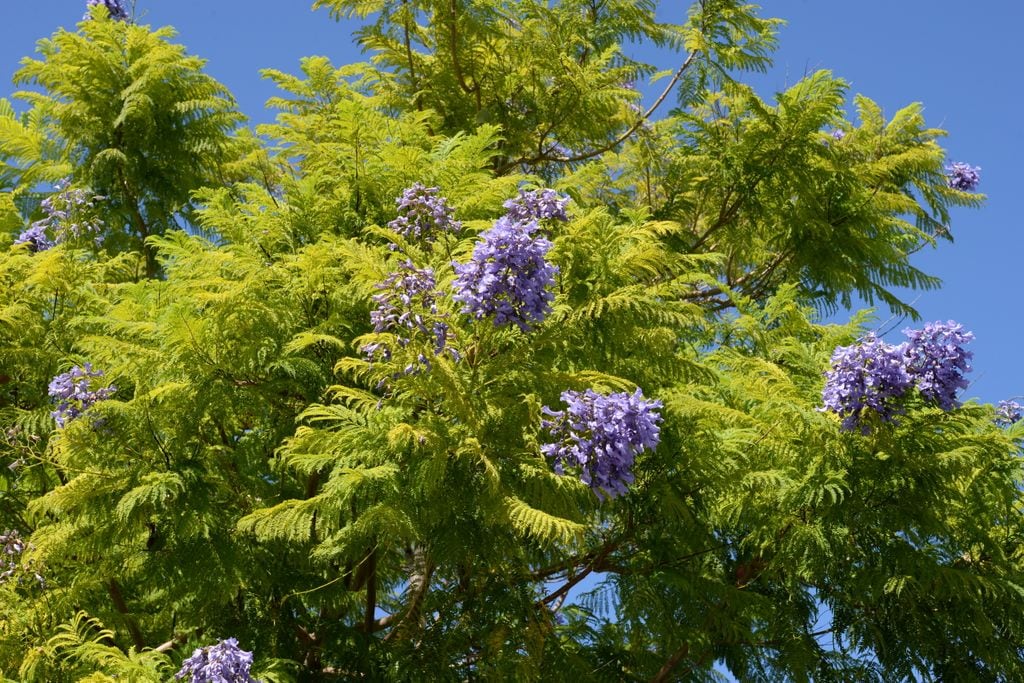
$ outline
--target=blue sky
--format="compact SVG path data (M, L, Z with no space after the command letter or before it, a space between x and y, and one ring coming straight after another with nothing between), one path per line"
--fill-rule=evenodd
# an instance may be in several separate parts
M1018 312L1024 240L1015 202L1024 192L1014 188L1024 147L1024 136L1014 121L1020 106L1018 32L1024 20L1024 5L1015 2L961 3L948 0L861 0L855 3L820 0L765 0L761 14L786 19L772 71L750 79L765 97L792 84L804 74L824 67L851 82L851 93L863 93L881 104L888 116L912 101L924 102L927 123L950 131L946 144L951 160L962 160L982 168L981 190L990 198L982 210L956 210L952 227L956 243L918 254L915 264L945 280L942 290L910 294L925 320L956 319L975 332L973 384L965 395L991 402L1024 394L1024 362L1018 348L1024 321ZM266 122L273 116L262 105L275 91L257 72L266 67L295 72L301 56L324 54L338 64L361 59L349 36L353 24L335 23L325 11L313 12L309 0L139 0L140 22L174 26L190 52L208 59L208 71L231 89L251 122ZM0 30L0 78L10 78L22 57L33 53L35 41L61 26L72 27L81 16L85 0L35 0L8 3ZM676 3L663 3L662 17L669 21ZM661 69L675 66L667 59L658 64Z

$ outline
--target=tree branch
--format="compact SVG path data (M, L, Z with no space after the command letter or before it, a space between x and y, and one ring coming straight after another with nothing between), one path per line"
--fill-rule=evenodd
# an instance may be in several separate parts
M377 558L376 549L371 551L368 559L369 567L366 587L367 593L363 627L367 633L372 632L375 621L377 580L376 563Z
M473 86L469 86L466 82L458 55L458 42L459 38L457 25L458 17L456 4L456 0L449 0L449 14L450 20L449 27L449 34L452 66L454 74L459 85L464 92L468 94L475 94L475 105L478 113L482 107L479 84L475 82Z
M559 588L549 595L541 600L537 605L546 605L551 603L568 594L569 591L596 569L611 552L616 549L621 541L621 539L615 539L617 540L608 542L586 566L581 572L570 579Z
M142 651L145 647L145 643L140 629L137 623L131 615L118 582L113 578L108 581L108 592L114 604L116 610L123 616L131 637L133 643L137 651Z
M667 680L673 670L689 653L689 644L684 644L675 651L659 670L655 676L651 679L651 683L661 683Z
M418 546L408 551L410 563L410 571L409 588L411 596L408 608L395 627L384 639L386 641L394 637L396 633L407 629L409 624L418 624L420 619L420 611L428 591L434 567L423 548ZM382 623L387 618L387 623L380 624L380 628L386 628L393 620L393 616L380 619Z
M587 160L608 152L631 137L653 114L661 105L700 52L694 51L689 54L666 87L651 106L621 135L601 147L574 155L564 156L552 156L543 152L531 158L521 158L510 161L497 170L499 174L505 172L509 169L521 164L533 164L544 161L563 163L569 163Z

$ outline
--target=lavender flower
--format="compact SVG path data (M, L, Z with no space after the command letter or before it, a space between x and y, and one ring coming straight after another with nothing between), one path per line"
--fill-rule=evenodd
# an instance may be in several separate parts
M923 330L905 329L909 342L896 346L886 344L870 333L861 344L836 349L832 357L832 369L825 374L827 379L823 395L824 409L833 411L843 417L842 429L850 430L860 425L865 408L870 409L889 422L898 411L895 401L915 386L925 400L937 403L944 411L960 406L955 394L968 385L963 375L971 369L968 363L973 354L962 347L975 337L954 321L929 323Z
M104 223L96 214L96 201L106 199L87 190L70 188L70 178L66 178L55 183L55 193L43 200L40 205L46 215L42 220L33 223L33 227L50 230L55 237L55 242L63 242L86 236L91 237L97 246L102 245Z
M18 531L14 530L8 530L0 535L0 585L11 578L17 572L19 558L26 546Z
M48 387L49 395L57 404L56 409L51 414L60 429L65 427L67 423L80 415L96 402L109 398L116 391L116 387L112 385L94 389L90 388L96 379L103 377L104 373L99 370L93 370L91 364L87 363L83 366L75 366L69 371L53 378Z
M520 190L518 197L506 201L503 205L507 211L506 215L511 219L517 221L527 221L531 219L555 219L567 222L566 208L569 198L561 195L550 189L541 190Z
M889 345L870 332L861 342L850 346L836 348L831 358L831 369L826 374L826 382L823 392L824 409L833 411L843 418L841 429L848 431L859 427L866 432L860 422L866 409L873 411L887 421L891 421L897 410L893 400L902 396L912 387L912 379L904 365L904 345Z
M613 498L626 492L628 486L634 479L632 468L635 456L644 451L655 449L660 441L659 423L662 418L657 411L663 404L656 400L646 400L638 388L633 395L625 392L603 395L589 389L584 392L564 391L560 397L568 406L567 410L555 411L545 406L541 409L547 419L542 420L542 427L548 429L554 441L541 445L541 452L554 460L554 471L562 475L566 466L579 468L581 481L589 485L600 499Z
M974 334L963 330L963 326L953 321L939 322L927 324L923 330L905 329L904 333L910 341L904 347L904 361L908 372L923 397L938 404L945 411L959 406L956 396L958 390L968 387L968 383L963 375L972 369L968 362L973 356L972 352L965 350L962 346L974 339Z
M447 351L458 360L458 352L448 347L450 327L438 317L436 282L433 270L429 268L417 269L411 261L407 260L399 264L399 270L393 272L376 287L382 291L372 298L378 307L369 314L376 333L395 331L399 346L406 347L417 332L432 339L436 356ZM374 343L363 346L362 350L370 361L391 359L391 350L383 343ZM423 364L429 369L429 361Z
M840 129L836 129L830 134L832 139L836 141L840 141L844 138L846 134L844 130Z
M257 683L249 673L253 660L253 654L239 648L237 639L232 637L221 641L215 645L195 649L191 657L184 661L181 669L174 675L177 680L187 679L188 683Z
M492 228L482 233L467 264L453 263L457 277L453 284L456 291L452 299L463 303L462 313L473 314L478 320L486 315L494 315L494 324L499 327L514 323L524 332L542 321L550 311L550 303L554 298L547 288L553 283L557 268L546 261L545 257L552 245L545 237L534 235L538 228L536 220L518 221L507 216L499 219Z
M105 6L111 19L126 21L129 19L129 15L121 0L88 0L86 4L87 8L82 20L89 20L92 16L91 12L93 7L101 6Z
M1024 418L1024 406L1017 402L1012 400L1004 400L999 402L996 414L995 422L998 426L1009 427Z
M45 231L45 226L40 224L40 222L35 222L15 239L15 244L28 244L31 251L36 252L44 251L53 247L56 244L48 238Z
M438 235L447 232L455 233L461 230L462 223L453 219L453 209L444 197L438 195L439 187L426 187L420 183L416 183L404 191L396 201L399 212L399 216L388 224L389 228L408 238L421 239L429 243L434 241Z
M970 192L974 190L980 181L980 167L973 167L966 163L960 162L955 162L946 168L947 172L947 183L949 187L957 190Z

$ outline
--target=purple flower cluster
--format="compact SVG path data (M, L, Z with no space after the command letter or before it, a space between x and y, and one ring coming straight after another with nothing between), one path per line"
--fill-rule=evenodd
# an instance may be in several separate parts
M846 134L843 129L836 129L830 134L833 140L838 141L843 140Z
M42 201L40 205L46 215L43 219L34 222L25 234L36 228L36 234L44 235L48 229L54 236L54 242L59 243L86 236L91 237L97 246L103 243L104 222L96 215L96 201L106 199L85 189L70 189L70 178L66 178L54 184L56 192Z
M552 189L544 189L542 190L521 190L516 198L510 199L503 204L509 218L516 221L527 221L531 219L555 219L563 221L567 221L566 207L569 201L568 197L560 195Z
M111 19L126 21L129 19L129 15L121 0L87 0L87 8L82 20L87 20L91 18L91 12L92 8L101 5L106 7Z
M566 466L579 468L581 481L589 485L600 499L613 498L626 492L628 486L634 479L632 471L635 456L645 450L655 450L660 440L659 424L661 417L657 411L663 404L656 400L646 400L638 388L633 395L625 392L603 395L589 389L584 392L564 391L560 397L568 406L567 410L555 411L545 406L541 409L546 418L542 422L542 427L549 430L553 442L541 445L541 453L554 460L554 470L562 475Z
M455 233L461 229L462 224L453 218L453 209L444 197L439 196L439 187L426 187L420 183L416 183L404 191L395 201L400 215L388 224L389 228L407 238L423 240L427 242L435 241L437 235L447 232Z
M862 342L849 346L836 348L831 358L831 370L826 373L826 383L823 393L824 408L833 411L843 418L842 428L847 431L859 427L863 411L868 408L886 420L891 420L896 411L891 400L905 394L913 382L904 363L903 345L889 345L870 332Z
M33 568L34 560L30 560L23 565L19 565L22 553L31 546L25 542L17 530L6 530L0 537L0 585L16 576L19 583L33 579L40 587L45 587L46 583L44 577Z
M923 330L907 329L903 331L910 341L905 345L904 356L908 373L914 378L917 388L925 399L937 403L944 411L960 406L955 396L959 390L967 387L968 383L963 374L972 370L968 362L973 357L973 353L962 347L974 339L973 333L963 330L963 326L953 321L926 324Z
M19 234L14 243L17 244L27 244L32 252L38 252L47 250L55 246L55 243L49 239L45 231L45 227L37 222Z
M997 425L1007 427L1012 425L1024 418L1024 406L1017 402L1012 400L1004 400L999 402L995 421Z
M399 264L399 270L393 272L376 287L382 291L372 299L378 305L371 313L371 321L377 333L395 331L398 344L403 348L410 343L412 334L419 333L432 338L435 356L448 351L457 361L459 352L449 346L449 325L438 318L436 281L432 268L417 269L411 261L407 260ZM371 361L379 359L390 360L391 352L383 342L365 345L362 350ZM429 361L420 353L420 362L429 368Z
M19 533L15 530L9 530L0 535L0 585L11 578L17 571L19 558L26 546Z
M923 399L936 403L945 411L958 407L957 392L968 385L963 375L971 369L968 363L973 354L962 347L975 337L956 322L928 323L923 330L905 329L908 342L891 346L870 333L860 343L835 349L823 392L824 409L833 411L843 418L842 429L868 428L860 423L867 408L889 422L901 409L895 402L916 386Z
M57 404L56 409L51 414L59 428L63 428L67 423L80 415L96 402L109 398L116 391L116 387L111 385L93 389L94 380L103 377L104 373L99 370L93 370L91 364L87 363L83 366L75 366L69 371L53 378L48 387L49 395Z
M464 304L461 312L474 315L478 319L488 315L494 315L494 324L499 327L514 323L524 332L543 321L550 311L550 303L554 298L548 288L553 283L557 268L546 261L545 256L553 244L541 235L535 235L538 229L537 220L517 220L506 216L499 219L492 228L483 232L475 246L470 261L465 264L453 263L457 277L453 284L456 291L452 298Z
M946 168L947 172L947 182L949 187L954 189L968 192L974 190L980 181L980 167L973 167L966 163L960 162L955 162Z
M253 662L253 654L239 648L237 639L232 637L221 641L215 645L195 649L191 657L184 661L181 668L175 675L176 680L186 679L189 683L257 683L250 674L250 669Z

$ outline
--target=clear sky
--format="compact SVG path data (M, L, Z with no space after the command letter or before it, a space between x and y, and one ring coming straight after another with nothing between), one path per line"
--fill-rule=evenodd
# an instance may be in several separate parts
M924 102L928 124L950 131L946 144L951 159L982 167L981 190L990 198L982 210L957 210L951 227L956 243L918 254L915 264L945 281L942 290L909 294L926 320L955 319L976 333L973 383L966 395L990 402L1024 394L1024 354L1020 354L1024 317L1019 313L1024 253L1020 214L1013 203L1024 195L1022 189L1014 189L1024 152L1024 135L1016 120L1024 100L1021 93L1019 33L1024 23L1024 3L1001 0L967 3L944 0L764 0L762 15L786 19L772 71L751 79L764 97L791 84L808 72L824 67L851 82L851 93L862 93L878 101L888 116L912 101ZM261 67L297 72L299 57L322 53L338 64L362 59L349 36L354 25L334 23L325 11L311 12L312 0L138 0L139 23L174 26L190 52L208 59L208 71L233 91L243 112L255 123L273 118L262 106L275 90L258 75ZM0 79L9 79L22 57L33 53L35 41L61 26L71 28L81 17L86 0L33 0L7 3L0 29ZM675 20L670 14L688 3L664 2L661 16ZM658 55L660 69L674 67L666 56ZM14 90L0 86L0 96Z

